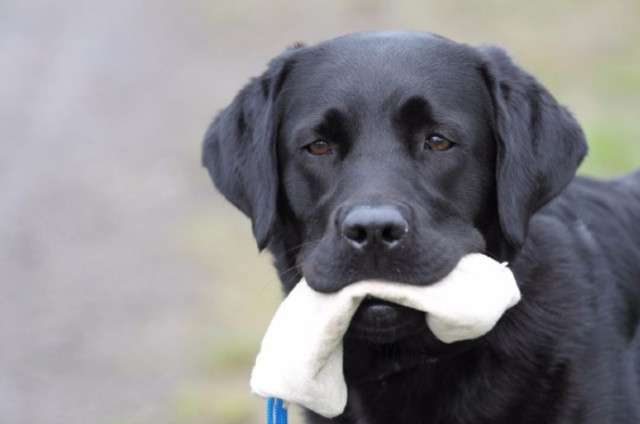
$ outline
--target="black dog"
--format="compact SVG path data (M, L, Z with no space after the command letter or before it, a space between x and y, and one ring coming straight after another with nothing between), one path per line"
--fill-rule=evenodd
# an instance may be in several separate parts
M421 313L382 302L368 301L361 306L346 336L344 369L350 391L346 413L331 421L309 413L309 422L315 423L578 424L640 424L640 173L606 183L573 176L587 149L580 126L533 77L515 65L501 49L493 47L474 48L432 35L419 33L372 33L347 36L310 47L297 46L276 57L262 76L251 81L211 125L204 143L203 160L219 190L251 219L259 247L271 250L286 293L304 275L314 289L330 293L352 282L373 277L419 285L430 284L448 273L463 255L478 251L511 264L524 298L508 312L489 334L476 340L445 345L429 332Z

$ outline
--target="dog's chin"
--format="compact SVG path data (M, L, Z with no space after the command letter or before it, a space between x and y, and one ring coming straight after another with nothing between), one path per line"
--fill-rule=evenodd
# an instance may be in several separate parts
M353 317L345 337L347 337L377 344L388 344L397 342L428 331L425 319L425 313L402 306L393 304L379 299L367 298L362 303Z

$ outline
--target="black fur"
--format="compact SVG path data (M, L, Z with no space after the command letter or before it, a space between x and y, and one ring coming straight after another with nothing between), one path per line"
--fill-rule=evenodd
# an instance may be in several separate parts
M251 219L259 247L271 250L286 293L304 275L314 289L330 292L364 278L383 278L410 284L430 284L448 273L465 253L480 252L510 263L524 298L506 314L491 332L480 339L447 345L437 340L413 311L380 302L367 302L358 312L345 338L345 372L350 392L346 413L330 421L309 412L309 423L584 424L640 424L640 173L607 182L573 177L587 149L580 126L534 78L516 65L497 47L474 48L425 33L367 33L343 37L310 47L297 45L274 60L264 75L251 81L211 125L204 141L203 160L219 190ZM435 151L424 143L435 135L454 142L449 150ZM318 139L330 143L330 153L311 155L308 145Z

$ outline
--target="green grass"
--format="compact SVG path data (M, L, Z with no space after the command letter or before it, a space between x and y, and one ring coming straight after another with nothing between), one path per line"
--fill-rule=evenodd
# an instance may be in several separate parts
M603 177L612 176L627 172L640 167L640 150L637 146L637 135L640 131L638 122L619 122L613 123L601 121L602 122L591 122L584 126L590 148L588 156L579 170L581 174Z

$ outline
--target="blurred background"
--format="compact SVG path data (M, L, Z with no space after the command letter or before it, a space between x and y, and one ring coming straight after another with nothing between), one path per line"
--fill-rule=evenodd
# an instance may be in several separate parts
M235 1L203 0L57 0L0 0L0 424L209 424L263 423L264 402L248 393L249 372L262 334L281 296L267 253L259 255L251 235L249 221L217 195L200 163L200 141L209 122L251 76L261 73L270 59L295 41L311 43L353 31L381 29L429 30L469 44L494 43L504 46L520 64L536 75L584 124L592 151L580 172L605 176L619 174L640 165L640 4L639 0L437 1L415 0Z

